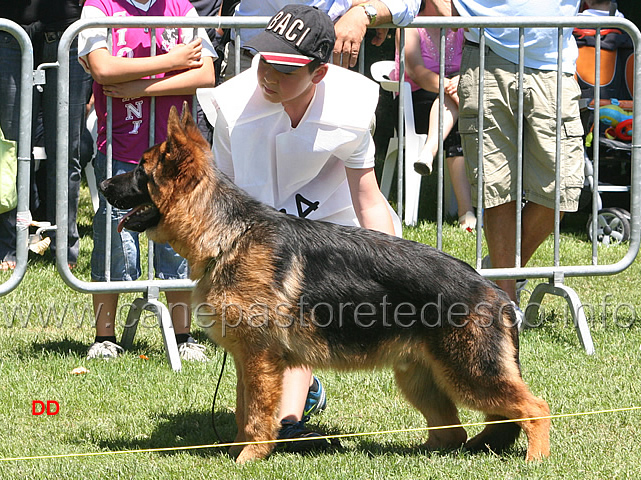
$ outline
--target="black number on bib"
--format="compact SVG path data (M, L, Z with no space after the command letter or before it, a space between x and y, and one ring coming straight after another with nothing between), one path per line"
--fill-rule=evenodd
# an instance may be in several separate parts
M304 218L314 211L318 209L319 203L318 201L313 202L304 198L301 194L297 194L295 198L296 200L296 204L299 217Z

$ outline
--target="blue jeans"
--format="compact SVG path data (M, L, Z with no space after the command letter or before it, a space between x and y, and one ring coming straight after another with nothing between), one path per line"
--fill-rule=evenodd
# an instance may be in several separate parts
M128 211L112 207L111 214L111 257L110 280L115 281L128 280L136 280L141 275L140 260L139 233L124 229L119 233L117 229L118 223ZM91 260L92 280L97 281L106 281L105 270L106 222L106 210L107 202L101 193L99 199L99 208L95 215L93 224L94 236L94 247ZM164 279L181 279L188 278L188 265L186 260L178 255L167 243L159 244L154 243L154 268L157 278ZM94 161L94 168L98 184L107 178L106 173L107 160L103 153L99 152ZM112 176L125 173L134 169L137 165L116 160L112 160Z
M80 151L82 134L86 128L86 106L91 92L92 78L82 67L78 61L77 38L71 45L69 59L69 118L68 163L68 223L68 240L67 263L76 264L79 250L79 235L77 225L77 212L81 178ZM47 179L46 188L46 221L56 224L56 189L57 131L58 99L57 90L58 68L46 69L46 82L41 93L34 88L34 115L41 108L44 130L44 144L47 157L46 164ZM37 64L56 61L59 42L63 32L44 32L36 35L33 41ZM52 238L52 251L55 252L55 238Z
M80 159L80 148L82 132L86 129L85 122L85 107L91 91L91 77L82 69L77 59L77 45L75 41L70 51L69 130L68 177L69 186L68 209L68 263L76 263L79 249L79 236L77 226L77 210L81 176ZM57 122L57 81L58 73L56 68L46 70L46 84L42 86L43 90L33 89L32 136L35 131L35 121L41 108L43 115L47 174L46 195L43 199L46 203L46 220L54 224L56 220L56 170ZM21 52L18 42L10 33L0 31L0 125L7 139L18 140L20 115L27 114L20 111L20 86ZM57 60L57 50L61 32L35 33L32 41L34 49L34 61L36 65ZM6 258L15 258L16 226L16 210L0 214L0 261ZM33 191L34 175L32 170L32 209L36 209L35 200L36 196ZM55 251L55 241L51 249Z
M0 31L0 125L5 137L10 140L18 140L20 113L20 87L21 51L17 40L8 32ZM16 209L0 214L0 262L7 260L15 261L16 245Z

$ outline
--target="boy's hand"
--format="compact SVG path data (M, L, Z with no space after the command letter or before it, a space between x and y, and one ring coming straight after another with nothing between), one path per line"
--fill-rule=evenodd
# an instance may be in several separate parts
M188 44L179 44L177 45L165 54L170 61L171 66L167 71L195 68L202 66L202 40L198 38Z

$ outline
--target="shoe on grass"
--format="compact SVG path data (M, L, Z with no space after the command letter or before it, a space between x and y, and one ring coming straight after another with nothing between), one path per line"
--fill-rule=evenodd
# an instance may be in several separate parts
M326 397L326 392L319 379L315 376L313 376L313 382L309 389L303 413L302 421L307 422L311 415L318 413L324 410L327 404Z
M101 358L106 360L110 359L115 358L125 351L120 345L119 345L110 341L105 341L101 342L96 342L91 345L88 351L87 355L87 359Z
M203 345L198 343L193 337L189 336L186 342L180 343L178 345L178 349L179 355L182 360L189 361L196 361L205 362L209 360L204 351L206 347Z
M306 439L289 442L284 442L278 444L290 452L302 452L314 450L321 450L326 449L331 446L330 442L320 434L308 429L303 421L296 422L288 420L281 420L281 429L278 436L278 440L293 439Z

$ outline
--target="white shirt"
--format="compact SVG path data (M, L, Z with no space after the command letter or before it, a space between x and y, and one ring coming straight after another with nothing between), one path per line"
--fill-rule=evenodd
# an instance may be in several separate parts
M281 104L266 101L257 85L256 60L251 68L214 89L197 89L198 99L210 122L215 122L213 148L216 165L240 187L257 200L300 217L353 226L359 225L353 206L345 168L370 168L374 166L374 144L369 129L378 100L378 85L360 74L332 65L323 80L317 85L315 94L305 114L296 128L292 128L290 119ZM400 220L389 207L396 229L400 236Z

